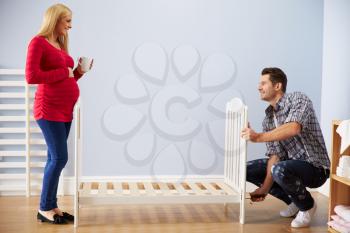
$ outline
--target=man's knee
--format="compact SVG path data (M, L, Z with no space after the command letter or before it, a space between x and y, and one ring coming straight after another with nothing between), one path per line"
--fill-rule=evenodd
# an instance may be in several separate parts
M267 161L269 160L265 159L259 159L255 160L252 160L247 162L247 170L248 168L252 169L255 169L265 167L267 166Z
M286 166L284 162L283 161L275 164L271 167L271 173L274 180L275 181L278 183L283 181L284 179L285 181L286 173Z
M246 177L247 181L251 182L256 183L258 179L256 178L261 177L261 175L265 173L266 175L266 170L267 160L263 159L257 159L259 160L255 160L249 161L247 163L247 170L246 168L247 175Z

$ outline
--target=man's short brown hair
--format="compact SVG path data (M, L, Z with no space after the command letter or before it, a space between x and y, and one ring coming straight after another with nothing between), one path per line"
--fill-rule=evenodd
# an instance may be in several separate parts
M269 74L269 78L270 80L273 84L280 83L282 84L282 90L284 94L286 92L287 84L287 77L285 73L279 68L275 67L267 67L269 68L264 68L261 73L262 75Z

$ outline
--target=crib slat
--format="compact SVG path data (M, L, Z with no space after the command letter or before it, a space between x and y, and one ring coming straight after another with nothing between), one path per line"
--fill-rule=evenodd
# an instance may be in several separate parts
M162 182L159 182L158 184L163 195L171 195L169 188L166 183Z
M235 141L233 149L234 151L233 161L234 163L234 169L232 173L232 180L235 188L237 185L237 175L236 175L239 168L238 160L239 150L239 145L240 133L239 131L240 127L239 122L240 116L239 118L239 113L234 113L235 126L233 130L234 130L235 136Z
M230 109L229 114L229 123L230 121L229 135L230 141L229 145L229 149L228 166L229 166L228 175L229 181L232 182L232 175L233 165L232 161L234 154L234 142L235 138L234 125L234 114ZM231 109L232 108L232 104L230 104Z
M233 192L233 190L228 186L224 183L219 182L215 184L217 185L229 195L234 195L238 193Z
M187 186L191 189L186 189L185 187L185 189L189 195L191 195L195 194L194 189L193 191L187 182L183 182L182 184L184 187Z
M188 185L190 186L191 190L193 190L196 195L201 195L206 194L203 192L205 191L201 189L196 185L198 184L192 183L189 182Z
M220 195L221 195L222 191L218 190L211 185L210 183L202 182L203 186L211 193L209 194Z
M234 174L235 176L235 186L233 186L239 188L239 180L240 162L240 150L241 150L240 146L241 138L239 134L238 136L236 146L236 155L235 159L237 168ZM237 113L237 127L236 131L240 131L238 130L242 129L241 120L242 118L240 113Z
M227 138L228 136L227 148L224 148L227 150L226 161L227 170L225 171L227 172L226 177L228 182L230 178L230 164L231 146L232 140L231 125L232 123L230 119L231 119L230 109L229 111L228 109L227 116L227 120L226 118L227 124L227 128L228 126L227 132L228 130ZM229 110L230 108L230 103L229 105Z
M181 195L188 195L187 191L185 190L181 184L177 183L173 183L174 186L177 192Z
M83 188L82 192L84 196L90 196L91 194L91 183L89 182L84 182L83 184Z
M147 182L148 183L143 183L143 184L145 188L146 194L148 195L155 196L156 194L155 190L153 188L152 184Z
M224 151L224 177L227 177L228 169L227 163L228 149L228 143L229 141L228 134L229 136L228 131L229 127L228 114L229 106L230 105L226 104L225 127L225 134Z
M123 191L122 184L118 182L114 182L113 184L114 190L114 194L117 195L123 195Z
M229 126L228 133L228 146L227 151L228 149L227 165L228 169L227 170L227 177L230 182L231 180L231 171L232 167L231 167L232 149L232 145L234 137L233 137L234 135L232 133L233 122L232 121L232 113L230 109L231 109L231 103L229 103L229 108L227 115L228 113L228 128Z
M202 182L198 183L197 184L197 185L203 194L208 195L210 195L211 194L210 190L209 190L204 186ZM202 189L203 188L205 189Z
M127 183L129 184L130 194L134 196L139 196L137 195L141 194L139 191L137 184L138 183L133 182L131 183Z
M98 184L98 193L99 195L103 195L103 196L107 194L107 184L106 182L102 182Z

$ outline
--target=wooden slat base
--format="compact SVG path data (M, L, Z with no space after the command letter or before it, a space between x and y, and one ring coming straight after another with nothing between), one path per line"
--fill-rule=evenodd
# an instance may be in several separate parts
M98 205L121 204L155 204L166 203L170 204L189 203L235 203L240 201L240 194L234 190L228 185L224 183L194 183L190 182L176 183L166 183L158 182L154 183L146 182L116 182L112 183L106 182L84 182L79 184L79 205Z

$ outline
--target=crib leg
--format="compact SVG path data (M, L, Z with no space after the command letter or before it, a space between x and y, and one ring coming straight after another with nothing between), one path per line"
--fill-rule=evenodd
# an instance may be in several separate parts
M244 191L241 195L240 208L240 224L245 224L245 193Z
M74 228L77 228L79 223L79 198L76 193L74 203Z
M74 222L74 228L77 228L79 223L79 209L78 207L75 211Z

